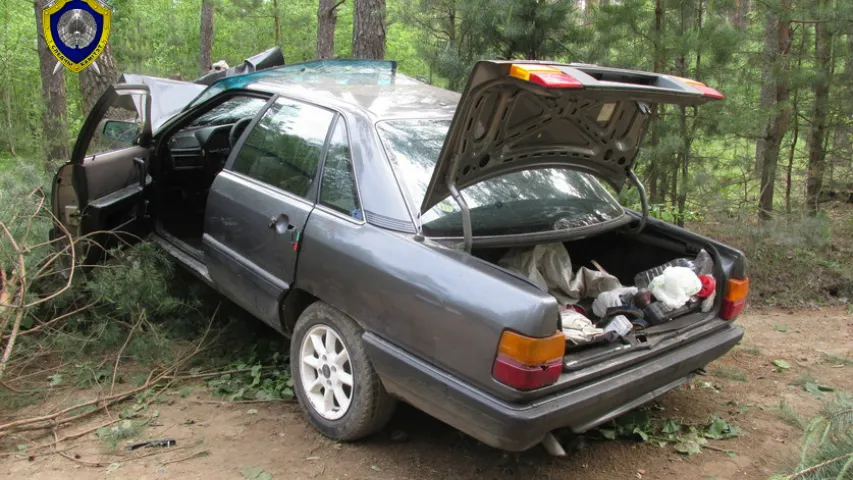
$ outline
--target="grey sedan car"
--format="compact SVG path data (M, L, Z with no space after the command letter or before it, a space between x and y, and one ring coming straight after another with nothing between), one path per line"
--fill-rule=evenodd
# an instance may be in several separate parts
M723 97L702 83L666 75L579 64L487 61L478 62L462 95L399 74L393 61L334 60L305 62L222 79L210 86L132 75L105 93L85 122L70 159L56 174L52 194L57 236L63 228L76 237L107 230L151 239L206 283L291 340L290 357L296 395L312 424L325 435L340 441L361 439L383 428L400 400L492 446L511 451L527 450L561 427L582 433L671 390L737 344L744 332L731 321L741 313L749 287L744 255L730 247L648 217L644 193L633 168L655 104L697 105ZM563 245L575 267L591 265L632 286L635 274L680 258L692 258L704 250L712 259L717 293L708 312L695 310L668 321L631 331L614 340L574 346L561 331L563 303L532 279L501 265L506 253L545 244ZM642 213L623 209L612 194L628 186L638 188L644 207ZM95 263L116 235L94 235L101 248L81 248L78 258Z

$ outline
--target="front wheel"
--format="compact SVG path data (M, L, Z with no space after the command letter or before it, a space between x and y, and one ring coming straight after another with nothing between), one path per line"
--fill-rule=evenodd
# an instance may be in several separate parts
M394 412L396 401L388 395L370 362L363 345L361 328L350 318L322 302L317 302L308 307L300 316L295 326L290 349L291 371L298 400L310 421L321 433L337 441L353 441L374 433L384 427Z

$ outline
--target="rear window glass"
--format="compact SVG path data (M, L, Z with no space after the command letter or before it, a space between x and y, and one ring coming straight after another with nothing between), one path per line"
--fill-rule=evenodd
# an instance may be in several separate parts
M471 212L472 229L475 235L495 235L569 229L601 223L620 217L625 212L615 198L590 174L559 168L546 168L515 172L486 180L461 190ZM381 138L401 181L417 208L422 202L450 125L450 120L395 120L380 122L377 126ZM448 197L420 217L426 234L437 236L460 235L462 226L461 212L455 201Z

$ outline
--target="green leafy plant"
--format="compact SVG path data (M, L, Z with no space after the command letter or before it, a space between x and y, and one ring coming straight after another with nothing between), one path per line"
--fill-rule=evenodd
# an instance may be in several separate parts
M250 400L288 400L294 398L293 385L286 359L276 352L268 361L266 366L256 359L244 362L238 362L231 364L227 370L240 371L239 373L225 373L206 382L209 386L214 388L214 392L229 401Z
M654 417L644 410L638 410L618 418L606 426L598 429L599 434L605 439L612 440L619 438L640 440L644 442L656 445L662 448L670 445L679 453L689 455L701 453L702 446L706 445L709 440L721 440L736 437L740 434L740 429L715 414L706 424L688 424L673 418L662 418Z
M125 419L110 426L102 427L96 431L96 436L111 449L116 449L121 440L132 438L138 435L146 423Z

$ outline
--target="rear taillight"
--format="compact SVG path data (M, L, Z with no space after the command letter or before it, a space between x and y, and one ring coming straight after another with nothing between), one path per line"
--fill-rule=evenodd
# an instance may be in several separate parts
M583 88L583 84L575 78L554 67L546 65L530 64L512 64L509 75L516 78L543 86L553 88Z
M732 320L738 316L744 309L749 291L749 278L742 279L731 279L727 282L725 296L722 303L722 307L720 313L720 317L726 320Z
M552 384L557 381L562 369L562 359L565 349L565 337L562 333L558 332L551 336L543 338L529 337L510 331L504 331L501 337L498 349L498 353L493 366L493 377L500 382L520 390L530 390Z

